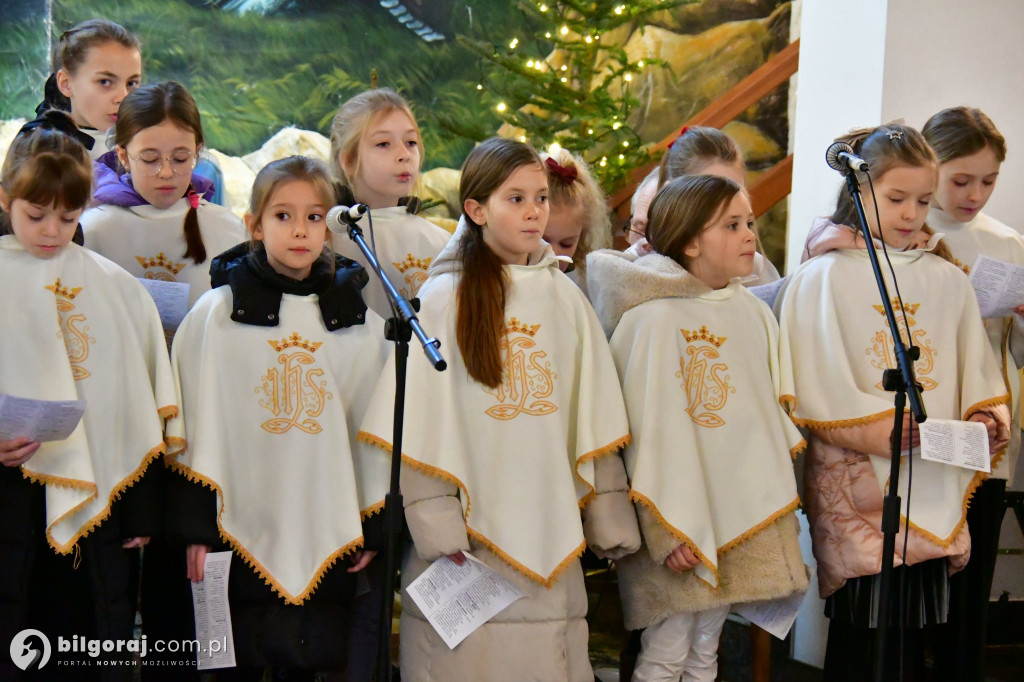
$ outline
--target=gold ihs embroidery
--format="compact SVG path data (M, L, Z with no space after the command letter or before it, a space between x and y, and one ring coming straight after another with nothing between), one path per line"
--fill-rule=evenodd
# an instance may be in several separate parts
M154 280L176 282L176 275L185 267L186 263L175 263L167 258L161 251L157 256L148 258L141 256L136 256L136 259L144 270L144 278Z
M550 361L546 361L547 353L541 350L528 351L536 347L534 339L541 325L524 325L513 316L506 326L506 333L500 344L500 350L504 358L502 382L497 388L487 390L501 403L486 410L487 415L500 420L512 420L520 414L540 416L554 413L559 407L546 399L552 395L557 374L552 371Z
M688 404L686 410L692 421L701 426L712 428L722 427L727 422L717 413L724 408L729 394L735 392L735 388L729 383L731 379L726 362L712 362L720 357L718 350L727 339L710 333L704 325L699 330L691 331L684 329L679 330L687 342L685 353L690 358L680 357L680 371L675 375L683 380L682 387L686 394Z
M934 368L936 351L927 337L926 329L914 329L916 322L914 317L921 304L906 304L901 307L898 299L893 298L892 303L894 313L901 338L905 344L918 346L921 355L914 365L916 377L923 390L931 390L937 387L937 381L928 377ZM897 368L892 337L887 328L875 333L871 340L871 346L865 351L867 355L872 356L871 365L881 370ZM871 306L884 317L885 313L884 307L880 305ZM884 390L881 380L875 386L880 390ZM907 340L907 327L910 328L911 340Z
M322 432L322 426L314 419L322 414L326 401L334 397L326 388L326 381L322 379L324 370L308 365L315 365L316 359L313 354L323 343L310 341L293 332L289 338L267 341L279 353L277 360L281 367L269 368L262 378L262 386L256 388L256 394L262 393L267 397L259 401L260 405L271 411L275 417L264 422L261 427L268 432L278 434L284 433L294 427L311 434Z
M76 314L70 314L76 309L72 301L82 292L82 287L70 288L62 286L59 277L54 284L44 287L55 294L61 336L64 342L74 380L79 381L89 377L90 373L81 364L87 359L90 349L90 343L95 343L95 338L89 336L89 327L84 324L86 316L80 313Z
M393 261L393 265L404 275L404 279L407 286L399 290L405 298L411 298L415 296L427 278L429 267L433 258L427 258L421 259L417 258L410 253L406 257L401 263Z

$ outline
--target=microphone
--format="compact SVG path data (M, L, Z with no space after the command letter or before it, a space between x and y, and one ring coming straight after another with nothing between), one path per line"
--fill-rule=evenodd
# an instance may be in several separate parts
M346 235L348 232L348 226L357 223L367 211L368 207L363 204L355 204L350 207L342 205L335 206L328 211L326 218L327 225L329 230L337 234Z
M864 160L854 154L853 148L848 144L844 142L836 142L829 146L826 152L826 162L833 169L845 176L849 170L865 172L869 170L868 165Z

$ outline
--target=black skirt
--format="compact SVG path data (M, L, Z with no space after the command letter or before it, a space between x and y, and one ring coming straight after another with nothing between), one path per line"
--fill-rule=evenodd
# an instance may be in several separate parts
M939 558L913 565L896 567L892 572L888 619L890 627L915 628L945 623L947 619L949 602L949 578L946 558ZM827 617L860 627L877 628L880 581L880 573L851 579L841 588L826 598L825 613Z

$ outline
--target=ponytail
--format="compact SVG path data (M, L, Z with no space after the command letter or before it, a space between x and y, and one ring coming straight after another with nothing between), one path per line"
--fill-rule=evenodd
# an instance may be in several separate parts
M497 388L502 382L501 344L505 330L505 310L508 282L507 270L501 260L484 242L481 228L467 220L469 229L460 244L459 257L462 264L462 273L457 287L456 310L456 340L468 372L473 379L491 388Z
M185 218L183 228L186 245L185 258L192 258L193 262L198 265L206 261L207 253L200 231L197 212L200 196L194 189L190 182L187 194L190 206Z

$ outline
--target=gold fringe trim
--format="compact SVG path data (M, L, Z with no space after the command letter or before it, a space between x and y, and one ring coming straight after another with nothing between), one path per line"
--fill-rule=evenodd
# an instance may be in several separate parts
M559 564L546 578L528 568L513 558L485 536L471 527L467 521L467 534L497 556L515 570L534 582L547 588L552 586L571 563L582 555L586 545L585 541ZM464 520L470 517L471 501L468 489L462 481L448 471L416 460L403 453L401 456L402 462L413 469L445 480L457 486L465 498ZM588 453L577 459L575 470L582 462L615 452L631 442L631 436L627 434L609 444ZM379 447L388 452L392 452L392 444L373 434L361 430L357 435L357 440ZM592 486L590 491L580 501L581 508L596 496ZM577 471L576 476L582 480Z
M164 438L167 446L166 455L165 459L178 457L187 451L187 440L183 438L172 436Z
M179 414L179 410L178 406L174 405L171 405L162 407L157 410L159 416L165 420L172 419L176 418Z
M299 595L291 595L255 557L235 538L225 531L220 525L218 512L218 524L222 538L243 561L255 571L264 582L269 587L289 604L300 605L311 596L319 586L324 576L343 556L359 549L363 545L364 539L361 535L357 538L331 554L322 562L305 588Z
M360 512L362 521L365 520L384 510L385 506L385 499L378 502L367 507Z
M597 493L593 485L586 481L579 473L579 467L584 464L605 456L611 455L631 443L631 434L628 433L623 436L602 447L589 452L577 458L573 471L575 477L586 486L589 488L589 492L585 493L578 501L579 510L585 509L592 500L596 498Z
M982 481L989 477L987 473L977 472L973 477L964 495L961 511L961 517L948 537L943 539L917 525L912 521L908 521L904 514L900 514L900 521L928 541L944 549L949 547L955 540L966 522L966 514L972 497Z
M799 426L811 429L838 428L847 428L867 425L886 418L892 418L895 413L895 408L891 408L882 412L862 417L847 419L821 421L791 417L794 423Z
M170 461L169 466L186 476L188 480L208 487L216 492L220 503L217 515L217 523L220 536L243 561L256 572L266 585L289 604L300 605L317 589L327 571L343 556L362 547L364 539L361 535L341 548L330 554L319 566L303 591L297 595L292 595L278 582L266 567L256 559L242 543L224 529L220 522L224 510L223 501L224 496L222 488L212 479L177 461ZM370 510L378 506L374 505Z
M962 420L966 421L969 416L986 408L1002 405L1006 405L1010 412L1010 422L1009 426L1012 431L1013 425L1012 402L1011 394L1007 393L1002 396L979 402L971 406L963 412ZM990 469L995 469L1002 459L1005 454L1009 444L995 453L990 453Z
M53 528L86 507L98 497L98 489L95 483L69 479L28 471L23 468L23 475L36 483L82 490L89 493L87 498L60 516L46 527L46 537L49 545L59 554L66 555L72 552L80 540L88 535L110 516L112 505L126 489L134 485L144 474L152 462L164 452L165 444L162 442L146 453L135 470L116 484L110 491L105 507L82 525L64 545L57 542L53 535Z
M582 542L579 546L563 559L546 578L528 568L513 558L485 536L467 525L467 534L474 540L485 547L512 568L534 582L546 588L550 589L572 563L581 557L586 547L586 541Z
M753 537L786 515L795 511L799 507L800 501L798 496L791 502L742 534L717 549L719 556L734 548Z
M807 441L805 439L801 438L800 442L788 451L792 460L796 459L798 455L806 449L808 445Z
M651 512L662 526L682 544L685 544L713 574L716 583L720 582L717 568L687 535L683 533L666 520L653 502L649 498L634 490L630 490L630 499L641 504ZM697 578L713 589L717 589L716 586L703 579Z
M788 394L784 394L779 397L779 403L788 414L790 414L796 409L796 401L795 396Z

